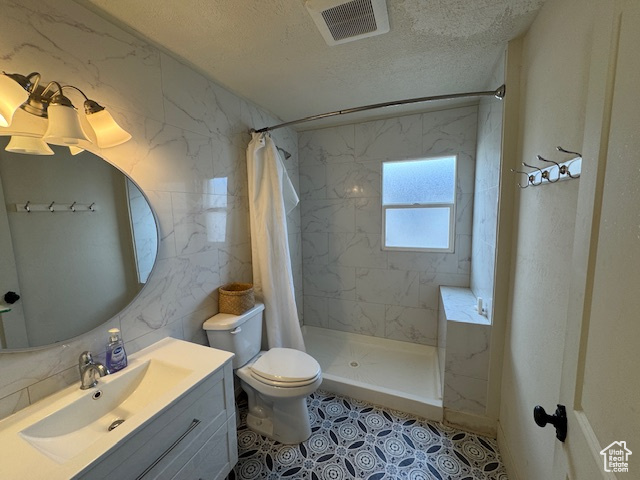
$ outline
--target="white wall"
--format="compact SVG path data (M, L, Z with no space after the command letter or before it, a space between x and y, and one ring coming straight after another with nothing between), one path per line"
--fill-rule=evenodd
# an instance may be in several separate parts
M320 326L349 332L431 345L437 345L438 299L440 285L468 287L471 257L471 239L477 122L477 105L308 131L300 134L300 168L304 286L304 322L308 325ZM381 250L381 161L409 159L443 155L458 155L458 172L455 253L434 253L391 251Z
M512 182L516 197L510 299L503 369L499 435L511 478L532 479L550 478L555 439L552 432L534 425L532 414L533 408L538 403L553 411L558 400L567 311L567 304L579 180L520 190L514 185L523 178L512 176ZM523 41L520 87L519 126L518 145L512 158L507 158L513 168L520 169L520 162L535 162L535 154L554 159L567 158L554 151L557 144L569 149L579 149L583 142L584 118L593 22L593 11L584 0L558 0L545 4Z
M279 122L273 116L229 92L147 43L128 34L70 0L21 1L3 1L0 19L0 66L4 71L27 73L38 69L44 81L55 80L76 85L111 110L118 122L134 136L129 143L101 152L103 156L129 174L147 194L159 218L160 234L159 259L144 290L131 305L96 331L60 345L32 352L0 354L0 416L4 416L59 389L66 384L77 381L77 357L84 349L103 350L107 328L120 326L129 354L168 335L205 344L206 338L201 329L202 322L217 311L217 287L230 281L247 281L251 279L250 246L246 184L245 148L249 140L248 129ZM295 286L301 308L301 260L299 207L288 216ZM288 130L278 130L274 135L276 143L294 155L284 163L297 188L297 134ZM69 93L74 102L82 101Z

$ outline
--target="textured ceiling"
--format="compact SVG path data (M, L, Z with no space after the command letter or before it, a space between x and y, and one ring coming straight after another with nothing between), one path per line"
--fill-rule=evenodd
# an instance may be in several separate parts
M285 121L330 111L374 103L410 98L486 89L491 70L507 41L526 31L544 0L387 0L391 32L382 35L331 47L325 43L304 6L303 0L112 0L76 0L118 24L136 32L153 43L172 53L230 90L269 110Z

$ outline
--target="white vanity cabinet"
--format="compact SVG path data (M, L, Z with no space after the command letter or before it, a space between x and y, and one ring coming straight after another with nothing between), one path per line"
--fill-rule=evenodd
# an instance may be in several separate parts
M230 359L224 365L180 397L176 398L167 408L149 420L147 424L126 437L104 456L72 478L89 480L106 479L130 480L173 479L224 479L237 462L237 447L236 424L233 383L233 373Z

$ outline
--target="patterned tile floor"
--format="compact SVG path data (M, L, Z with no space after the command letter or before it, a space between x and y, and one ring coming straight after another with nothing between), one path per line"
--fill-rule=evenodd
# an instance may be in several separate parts
M312 430L311 438L299 445L287 446L259 435L246 428L246 401L240 404L241 424L238 431L239 461L227 480L280 479L339 480L386 480L397 479L420 480L508 480L495 441L485 437L456 430L441 424L417 418L401 412L379 408L364 402L324 392L318 391L308 399Z

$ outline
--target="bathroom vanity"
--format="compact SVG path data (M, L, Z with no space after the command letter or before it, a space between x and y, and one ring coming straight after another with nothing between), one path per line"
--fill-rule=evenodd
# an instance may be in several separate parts
M100 378L97 387L81 391L78 383L0 421L0 445L5 459L0 466L0 478L59 479L224 479L237 461L236 423L231 360L234 354L170 338L165 339L129 357L129 366L120 372Z

